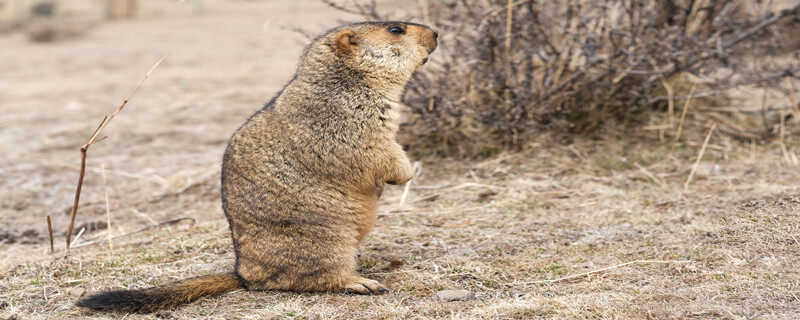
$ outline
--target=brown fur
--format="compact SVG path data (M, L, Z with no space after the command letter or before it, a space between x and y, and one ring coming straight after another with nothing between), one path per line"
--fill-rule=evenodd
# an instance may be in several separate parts
M425 26L401 22L370 22L343 26L329 31L316 39L304 51L295 76L274 99L248 120L232 137L224 155L222 169L222 206L230 224L236 257L235 273L240 281L230 281L230 274L218 285L204 281L204 277L141 291L168 290L161 298L169 302L149 304L146 308L135 309L84 303L96 296L77 303L88 308L145 311L174 306L202 296L236 289L345 292L366 294L383 292L387 288L379 282L359 276L356 271L356 250L374 225L378 198L385 184L403 184L412 178L414 172L405 153L395 140L398 123L398 103L404 87L413 73L436 47L436 32ZM404 34L393 34L388 31L392 26L404 29Z

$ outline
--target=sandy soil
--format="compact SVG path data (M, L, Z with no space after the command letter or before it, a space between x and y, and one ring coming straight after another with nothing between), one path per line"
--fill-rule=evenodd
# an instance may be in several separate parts
M560 143L538 143L523 153L503 154L485 161L427 160L405 203L400 204L402 188L390 187L383 196L378 223L360 254L360 270L394 289L383 296L240 291L204 299L169 312L126 318L311 319L479 318L488 319L571 318L658 319L691 318L766 319L800 317L800 197L800 170L785 163L779 144L743 145L715 133L692 184L683 188L705 133L691 129L671 154L672 143L659 142L653 134L646 139L625 137L618 133ZM77 297L103 289L141 287L231 269L233 258L228 229L219 204L219 165L226 140L241 123L289 79L305 39L282 25L320 32L345 16L307 0L296 8L279 1L266 4L243 2L217 13L154 17L98 24L81 38L49 43L31 43L20 33L0 34L0 270L0 317L18 316L25 319L82 318L120 318L116 314L86 312L71 306ZM106 193L112 228L82 234L77 244L122 234L159 222L188 216L196 220L121 238L109 244L82 246L63 258L64 234L76 182L80 146L106 113L117 107L148 68L164 55L169 55L126 108L103 132L108 138L91 148L78 225L106 221ZM442 302L434 294L442 289L466 289L476 294L475 300ZM48 254L45 214L52 214L58 253ZM800 147L795 139L786 140L789 151Z

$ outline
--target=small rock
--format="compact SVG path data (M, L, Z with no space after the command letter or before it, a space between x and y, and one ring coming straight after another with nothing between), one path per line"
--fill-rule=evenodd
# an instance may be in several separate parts
M479 194L478 197L480 201L486 201L488 200L495 195L497 195L497 192L490 190L489 190Z
M468 290L443 290L436 293L436 297L443 301L464 301L471 300L475 299L475 293Z
M507 292L507 293L509 297L514 298L523 297L521 296L525 295L525 292L518 290L512 289Z
M746 263L746 261L744 260L732 257L731 258L730 263L737 266L740 265L742 265Z
M492 298L492 294L488 292L476 292L475 295L475 299L480 300L488 299Z
M766 266L771 268L776 266L779 264L777 260L777 259L770 257L765 257L759 260L759 262L760 262Z
M171 311L165 310L161 310L156 313L156 317L164 319L171 318L173 312Z
M87 290L81 287L75 287L67 290L67 294L71 297L75 298L79 298L83 296L85 293L86 291Z

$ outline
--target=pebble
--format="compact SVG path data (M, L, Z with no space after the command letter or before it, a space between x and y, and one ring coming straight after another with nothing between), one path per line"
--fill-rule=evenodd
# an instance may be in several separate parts
M475 293L468 290L443 290L436 293L436 297L443 301L464 301L471 300L475 299Z
M79 298L83 296L85 294L86 290L85 288L79 287L75 287L67 290L67 294L71 297L75 298Z
M168 319L173 317L172 316L173 312L168 310L161 310L156 313L156 317L164 319Z

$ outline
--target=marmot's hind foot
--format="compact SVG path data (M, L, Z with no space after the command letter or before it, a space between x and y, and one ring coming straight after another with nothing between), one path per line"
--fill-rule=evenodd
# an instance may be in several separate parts
M362 294L380 294L388 291L388 288L384 285L377 281L361 277L354 278L347 284L342 288L343 292L347 293Z

